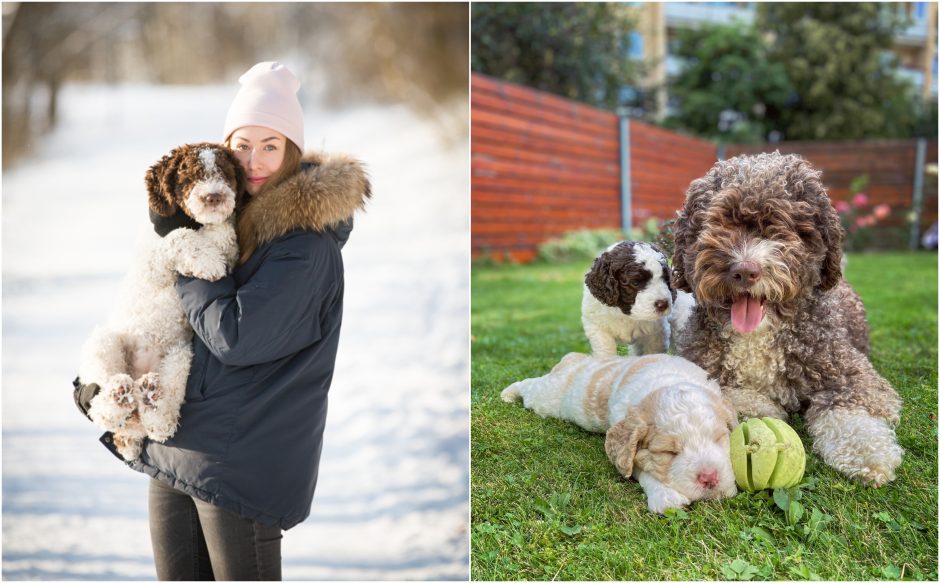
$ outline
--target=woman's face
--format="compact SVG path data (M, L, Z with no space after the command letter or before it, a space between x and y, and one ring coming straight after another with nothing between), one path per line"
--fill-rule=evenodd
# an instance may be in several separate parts
M286 136L274 130L260 126L246 126L234 131L230 139L230 146L247 174L248 182L247 191L254 196L270 178L281 166L283 162L286 148Z

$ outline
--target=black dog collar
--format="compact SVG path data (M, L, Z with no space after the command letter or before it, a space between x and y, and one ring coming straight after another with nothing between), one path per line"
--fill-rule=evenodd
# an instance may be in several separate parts
M184 212L178 208L175 214L169 217L162 216L150 209L149 215L155 231L160 237L164 237L169 233L178 228L189 228L197 231L202 225L184 213Z

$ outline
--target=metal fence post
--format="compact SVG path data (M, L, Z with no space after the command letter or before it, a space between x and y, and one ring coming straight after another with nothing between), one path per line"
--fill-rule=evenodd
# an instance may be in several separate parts
M917 250L920 245L920 226L923 208L923 192L925 168L926 142L925 138L919 138L916 143L916 158L914 172L914 185L912 197L912 203L913 221L911 226L910 241L910 250Z
M621 227L625 234L628 233L632 226L632 190L630 168L630 126L628 117L624 116L620 118L620 158L621 180Z

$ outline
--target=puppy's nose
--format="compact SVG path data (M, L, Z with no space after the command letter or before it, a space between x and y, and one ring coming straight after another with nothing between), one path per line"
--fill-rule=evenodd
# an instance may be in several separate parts
M748 261L735 262L731 267L729 273L731 280L736 284L748 287L758 282L761 278L761 271L760 267L757 263Z
M660 299L654 302L654 307L656 311L662 313L668 310L669 306L668 301Z
M211 205L218 204L222 202L224 197L221 193L208 193L204 198L205 203Z
M697 481L703 488L711 489L717 486L719 481L718 471L714 469L706 470L700 472L697 477Z

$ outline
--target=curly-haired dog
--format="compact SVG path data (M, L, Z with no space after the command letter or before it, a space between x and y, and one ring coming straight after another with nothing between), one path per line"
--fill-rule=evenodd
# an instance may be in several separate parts
M176 228L163 237L152 231L144 234L135 260L121 287L120 300L110 315L109 324L96 328L84 346L79 375L82 383L100 385L100 391L91 401L88 415L99 427L112 432L119 452L127 461L139 457L144 437L163 442L175 433L192 356L192 332L175 289L177 273L214 281L224 276L234 263L238 255L234 226L234 215L237 199L244 190L244 173L233 153L219 144L201 143L182 146L173 150L148 170L145 178L151 215L159 232L158 222L178 221L197 228Z
M685 506L693 501L733 496L737 491L730 463L730 431L736 424L734 412L722 397L717 383L709 380L703 370L683 358L661 354L638 357L596 357L570 352L547 375L514 383L502 391L501 396L508 403L522 398L525 407L544 417L553 417L570 421L589 431L606 432L605 451L623 477L635 477L647 494L649 511L661 513L667 508Z
M703 177L692 182L675 226L674 283L678 288L694 292L697 305L680 339L680 354L704 368L720 385L741 415L785 418L790 412L803 412L815 452L834 469L876 487L893 480L903 454L892 427L898 422L902 402L890 384L875 371L868 358L868 334L862 302L842 278L841 268L843 229L820 178L820 173L798 156L775 153L738 157L719 162Z
M600 253L585 276L581 310L583 328L595 356L616 356L618 342L629 345L631 354L636 355L666 352L669 346L670 330L676 293L671 284L665 255L655 245L643 242L621 241L610 246ZM681 303L687 313L688 299L682 298Z

